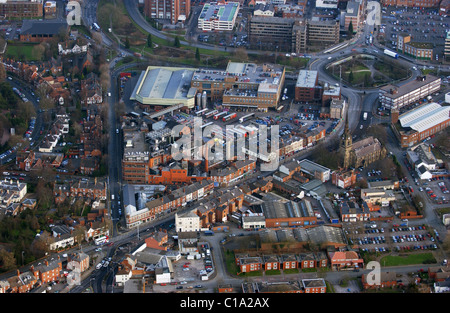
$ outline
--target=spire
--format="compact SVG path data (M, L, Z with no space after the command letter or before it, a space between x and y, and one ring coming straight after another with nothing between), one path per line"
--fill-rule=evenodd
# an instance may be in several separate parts
M344 135L347 135L345 136L349 135L348 119L348 109L347 109L345 117L345 122Z

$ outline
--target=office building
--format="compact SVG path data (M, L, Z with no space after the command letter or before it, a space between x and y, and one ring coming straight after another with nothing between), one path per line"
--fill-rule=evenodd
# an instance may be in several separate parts
M228 2L224 3L213 2L209 3L206 3L203 8L199 15L198 20L198 28L204 31L229 31L233 30L239 10L240 6L238 2Z
M414 80L400 86L396 86L389 84L379 89L379 101L384 108L391 109L400 109L400 108L423 99L429 95L438 91L439 91L441 83L441 78L428 74L424 76L419 76Z
M314 17L307 21L307 41L308 45L315 46L324 46L333 45L339 43L339 21L337 20L322 19L317 17Z
M2 0L0 3L0 15L2 18L7 20L11 18L26 18L43 17L43 0L27 1L22 1L18 0L14 1Z
M248 33L250 49L289 52L292 50L292 45L293 27L296 19L288 18L271 17L253 16L249 22Z
M299 101L304 102L313 101L319 99L320 95L319 94L320 89L318 87L318 72L310 70L300 70L295 87L295 101Z
M450 32L449 30L446 34L444 46L444 56L446 61L450 61Z
M189 16L191 8L190 6L191 4L189 0L144 0L144 16L154 19L166 19L171 21L171 25L180 22L184 23Z

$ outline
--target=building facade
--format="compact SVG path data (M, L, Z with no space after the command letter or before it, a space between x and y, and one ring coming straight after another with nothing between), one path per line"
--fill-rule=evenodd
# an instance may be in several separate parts
M144 11L146 16L153 19L166 19L171 21L171 24L175 24L179 22L185 22L189 16L191 8L191 4L189 0L144 0Z
M431 94L439 91L441 83L441 78L429 74L424 76L419 76L414 80L400 86L387 85L379 89L379 99L382 106L388 109L399 109L414 102L419 101Z

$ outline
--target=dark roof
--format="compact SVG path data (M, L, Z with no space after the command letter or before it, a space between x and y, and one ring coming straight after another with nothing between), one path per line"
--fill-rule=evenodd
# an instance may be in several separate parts
M23 22L21 35L54 35L58 34L61 28L68 29L67 21L42 21L28 20L24 20Z

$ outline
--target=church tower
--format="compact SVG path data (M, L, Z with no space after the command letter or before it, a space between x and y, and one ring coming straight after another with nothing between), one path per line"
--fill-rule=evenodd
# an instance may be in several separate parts
M343 137L341 145L344 153L344 161L343 165L344 169L348 169L350 167L351 161L352 140L351 134L349 130L348 123L348 110L347 110L345 118L345 125Z

